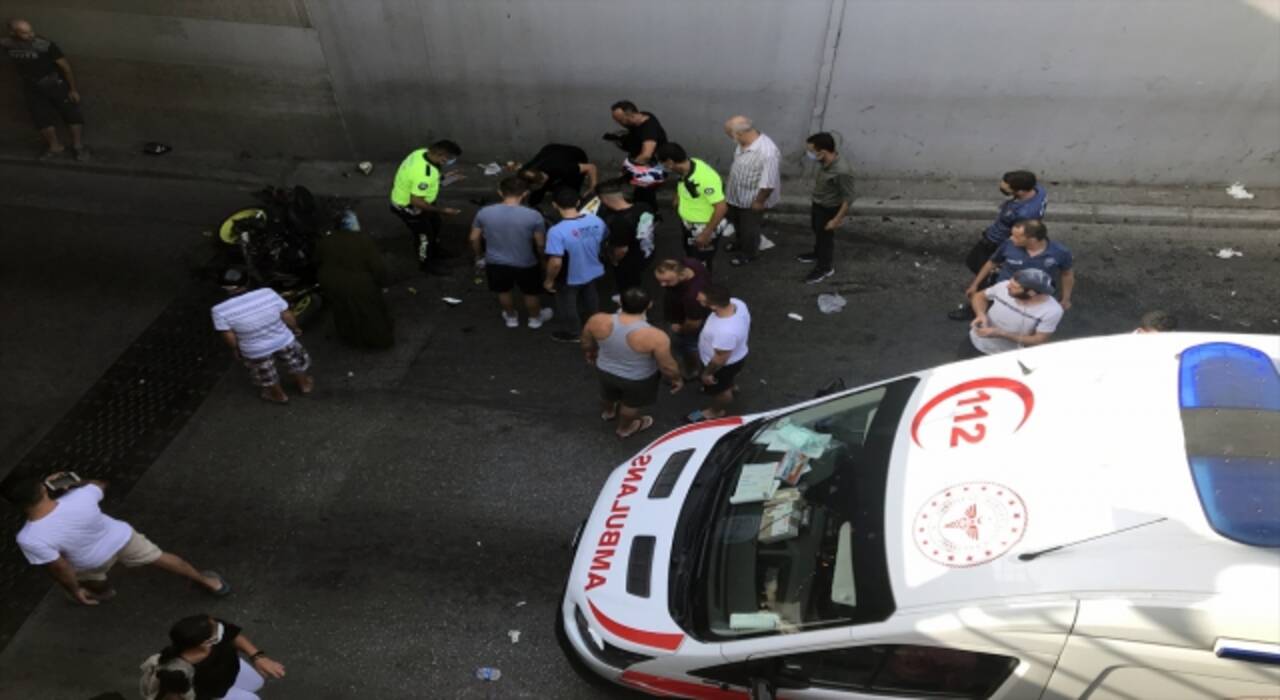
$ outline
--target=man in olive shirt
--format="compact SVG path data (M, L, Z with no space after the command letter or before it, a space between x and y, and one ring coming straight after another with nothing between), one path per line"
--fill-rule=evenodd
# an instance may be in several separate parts
M716 171L703 160L689 157L683 147L672 141L657 148L656 158L666 170L682 177L682 181L676 186L675 207L682 221L685 234L684 243L686 255L698 259L710 272L720 237L733 234L734 229L727 219L728 206L720 177Z
M440 260L446 256L440 248L439 239L442 224L441 215L457 215L459 209L435 206L441 185L442 168L452 165L461 154L461 148L453 141L441 140L428 147L415 150L408 155L397 170L390 196L390 208L408 227L413 237L420 268L429 274L445 274Z
M812 195L811 224L814 235L814 251L796 257L799 262L816 265L804 279L805 283L816 284L834 275L833 259L835 231L842 225L854 198L854 186L852 165L837 152L834 137L829 133L821 132L810 136L806 141L806 157L819 163Z

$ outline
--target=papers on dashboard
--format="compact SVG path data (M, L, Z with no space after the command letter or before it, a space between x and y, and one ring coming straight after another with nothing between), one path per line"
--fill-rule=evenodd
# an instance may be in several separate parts
M752 631L761 630L771 630L777 628L780 618L777 613L765 611L754 613L731 613L729 621L730 630Z
M777 463L744 464L736 488L730 499L730 503L735 505L747 503L762 502L771 498L778 487L778 482L776 478Z
M768 450L782 452L797 451L811 459L820 458L830 445L832 438L831 434L822 433L790 423L785 420L761 432L753 441L766 446Z

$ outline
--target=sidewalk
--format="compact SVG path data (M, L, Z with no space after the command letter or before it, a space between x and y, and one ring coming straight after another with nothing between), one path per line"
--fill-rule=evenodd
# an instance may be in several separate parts
M1254 199L1234 199L1226 193L1227 182L1212 186L1150 186L1047 182L1052 220L1067 222L1202 226L1208 228L1280 228L1280 188L1251 188ZM81 164L71 160L39 161L29 154L0 153L0 162L48 169L65 168L103 173L217 182L251 187L269 184L304 184L315 191L361 199L384 199L397 162L377 162L370 177L360 174L351 162L264 159L226 154L168 154L154 157L135 152L99 150L91 163ZM923 179L880 179L860 178L853 213L860 216L909 216L930 218L991 219L1000 198L994 181ZM445 196L467 199L492 195L499 177L483 175L480 166L465 163L459 167L468 178L450 187ZM781 216L808 213L808 179L784 179L783 200L775 212Z

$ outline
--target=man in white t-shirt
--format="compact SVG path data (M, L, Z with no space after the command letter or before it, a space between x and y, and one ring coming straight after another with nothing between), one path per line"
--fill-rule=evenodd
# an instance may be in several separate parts
M703 325L699 336L698 349L703 366L700 376L704 393L711 398L711 407L692 412L686 417L689 423L724 417L734 397L735 379L744 366L748 351L748 339L751 320L748 308L742 300L731 297L729 290L723 286L712 284L704 288L698 295L698 302L711 311Z
M165 552L127 523L105 515L98 506L104 495L105 483L93 480L77 482L57 498L51 498L47 484L63 475L59 473L42 480L34 476L18 479L7 491L7 498L24 510L27 521L19 532L16 539L27 560L34 565L43 566L74 600L85 605L95 605L116 595L107 580L107 572L118 562L129 568L150 565L191 580L220 598L231 592L231 587L214 571L201 572L177 555Z
M302 394L311 394L315 382L307 373L311 360L303 345L296 340L302 333L293 314L282 297L271 288L248 289L249 277L241 268L228 268L222 275L222 287L232 297L214 306L211 311L214 328L219 332L238 360L242 361L250 372L251 381L261 389L260 398L270 402L284 404L289 400L281 384L275 362L279 360L285 364Z
M972 349L966 348L965 356L976 356L973 350L982 354L992 354L1041 344L1049 340L1063 317L1063 308L1053 296L1054 289L1050 275L1039 269L1023 269L1014 274L1012 278L974 294L970 298L976 317L971 324L969 343Z

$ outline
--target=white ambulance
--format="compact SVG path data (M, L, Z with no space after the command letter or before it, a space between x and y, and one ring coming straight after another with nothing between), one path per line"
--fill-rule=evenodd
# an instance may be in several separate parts
M573 664L604 679L662 697L1115 699L1280 698L1280 335L1137 334L1062 342L944 366L759 415L706 421L667 433L614 471L575 539L575 558L558 619L558 631Z

